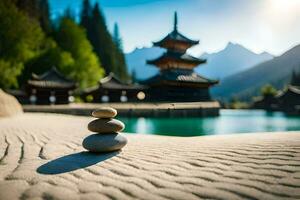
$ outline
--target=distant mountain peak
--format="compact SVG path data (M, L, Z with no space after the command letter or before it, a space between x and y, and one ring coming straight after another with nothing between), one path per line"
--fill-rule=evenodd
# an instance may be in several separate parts
M228 42L224 49L218 52L209 54L210 53L205 53L201 55L201 58L207 59L207 64L199 66L200 67L196 69L198 73L202 74L208 77L213 78L223 79L225 77L239 72L248 69L253 66L262 62L269 60L273 58L273 56L267 53L257 54L239 44L231 42Z
M228 48L236 46L242 46L237 44L236 43L230 42L228 42L225 48L225 49Z
M283 88L283 86L289 83L292 72L300 69L300 45L299 45L292 48L281 55L274 58L258 64L250 68L237 73L223 79L221 83L217 87L213 88L211 92L214 97L219 99L228 100L234 96L247 101L251 100L251 97L255 96L260 94L260 89L263 85L267 84L271 84L278 88ZM259 54L259 56L273 56L266 52Z

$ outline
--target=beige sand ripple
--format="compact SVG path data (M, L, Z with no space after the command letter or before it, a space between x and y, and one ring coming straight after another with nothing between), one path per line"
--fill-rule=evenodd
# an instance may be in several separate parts
M126 147L120 152L101 154L92 154L84 151L81 145L83 138L90 134L86 127L92 118L52 114L35 114L26 114L11 118L4 118L0 120L0 199L120 199L263 199L300 199L300 132L253 134L226 135L186 138L126 134L129 141Z

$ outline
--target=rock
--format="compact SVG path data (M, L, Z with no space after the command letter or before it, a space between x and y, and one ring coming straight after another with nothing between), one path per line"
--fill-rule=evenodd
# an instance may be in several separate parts
M92 116L98 118L112 118L116 116L117 115L117 111L115 109L108 107L104 107L99 109L98 109L92 112Z
M11 95L6 93L1 89L0 90L0 118L3 117L8 117L16 115L23 113L23 110L21 105L15 97Z
M120 134L116 133L113 133L109 134L103 134L105 135L99 134L94 134L89 136L84 139L82 144L85 149L91 152L107 152L119 150L124 147L127 143L127 139L123 136Z
M88 130L92 131L93 132L102 133L106 133L117 132L122 131L125 127L125 126L121 121L114 119L96 119L88 124Z

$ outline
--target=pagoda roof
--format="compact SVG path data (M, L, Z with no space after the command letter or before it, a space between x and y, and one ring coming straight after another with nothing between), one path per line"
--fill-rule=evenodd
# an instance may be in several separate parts
M157 83L161 81L171 81L185 83L197 83L202 84L200 83L211 85L217 84L219 81L206 78L198 74L192 70L177 69L173 69L171 70L165 70L154 76L142 82L142 83L146 84L150 84Z
M110 73L110 74L99 81L99 87L106 89L118 89L122 90L122 89L126 90L135 89L135 90L140 89L145 89L146 87L142 85L137 85L124 83L119 80L113 73Z
M152 43L156 46L158 46L163 47L165 43L170 41L171 42L180 42L190 44L192 47L192 45L196 45L199 44L199 40L193 40L188 38L180 33L179 32L179 31L175 29L176 30L174 30L161 40L157 42Z
M160 62L166 60L172 60L185 62L189 63L193 63L198 64L198 65L206 62L206 60L191 56L191 55L184 53L169 51L167 51L161 56L157 58L152 60L148 60L147 63L148 64L156 65Z
M188 38L179 32L177 27L178 21L177 12L175 12L174 15L174 24L173 31L170 33L165 37L161 40L157 42L152 43L156 46L164 47L164 43L165 44L168 42L175 42L186 43L190 45L191 46L195 45L199 43L199 40L193 40Z
M29 81L28 79L28 84L35 87L48 88L54 88L69 89L73 89L76 87L76 83L73 81L68 79L63 75L54 67L51 68L51 69L40 75L38 75L34 73L33 72L32 77Z

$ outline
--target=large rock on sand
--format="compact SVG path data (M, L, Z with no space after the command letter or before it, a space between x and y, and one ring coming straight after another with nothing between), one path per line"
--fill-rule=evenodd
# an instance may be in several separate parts
M10 95L6 93L1 89L0 90L0 118L3 117L8 117L16 115L23 113L23 110L21 105L14 96Z
M122 149L127 143L127 139L123 136L120 134L116 133L112 133L110 134L94 134L87 137L83 140L83 147L91 152L97 152L97 153L101 152L105 152L116 151Z

